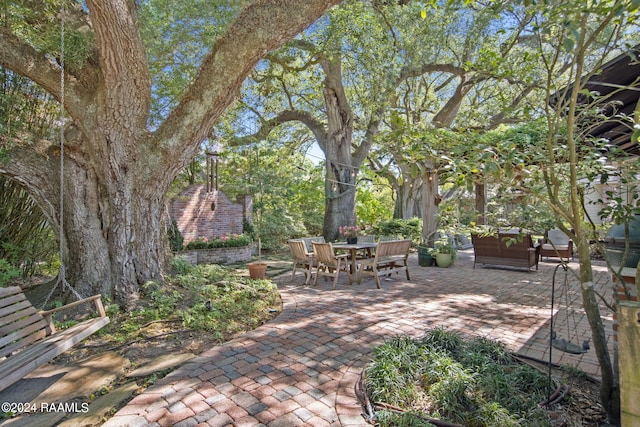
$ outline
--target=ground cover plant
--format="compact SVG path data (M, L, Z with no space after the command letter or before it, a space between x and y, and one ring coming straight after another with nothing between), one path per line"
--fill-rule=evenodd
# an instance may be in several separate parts
M483 337L464 339L456 333L441 329L432 329L421 340L403 336L396 337L375 349L374 359L365 370L367 390L372 400L380 410L376 413L380 426L430 426L429 419L437 419L470 427L489 426L551 426L549 416L538 404L547 398L548 377L537 369L515 360L503 344Z
M270 280L250 280L232 268L214 264L200 265L191 265L185 258L175 257L172 262L174 274L168 277L166 283L148 282L144 285L145 297L144 301L137 309L125 314L120 314L118 305L108 306L110 316L115 319L112 327L105 327L104 338L121 342L126 342L143 333L144 327L155 322L172 322L181 323L187 330L204 332L221 342L239 334L253 329L272 318L280 303L276 287Z

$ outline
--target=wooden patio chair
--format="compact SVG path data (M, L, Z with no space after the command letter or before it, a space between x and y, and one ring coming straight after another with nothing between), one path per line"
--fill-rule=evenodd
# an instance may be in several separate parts
M293 269L291 279L293 282L297 267L302 267L306 277L305 280L305 284L310 284L313 269L317 264L314 255L308 252L304 241L299 239L292 239L288 241L293 259Z
M312 242L325 243L325 240L323 236L318 236L314 237L307 237L299 239L293 239L296 240L301 240L304 242L307 253L312 254L313 252Z
M333 289L335 289L338 281L339 273L343 271L349 274L349 264L348 262L349 254L336 255L331 243L322 243L312 242L314 252L317 262L316 276L314 282L314 286L316 285L319 276L326 276L334 278Z
M390 276L391 272L396 272L405 271L407 280L411 280L407 263L411 242L410 238L405 240L380 241L376 249L375 257L370 259L361 261L361 275L372 275L375 279L377 288L380 289L380 276L385 275Z
M540 261L544 257L558 257L562 260L565 259L568 261L573 258L573 242L561 229L552 229L545 233L545 239L541 242L540 257Z

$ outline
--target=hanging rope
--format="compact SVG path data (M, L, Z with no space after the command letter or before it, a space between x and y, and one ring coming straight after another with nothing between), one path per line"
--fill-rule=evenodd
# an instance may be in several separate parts
M64 205L64 123L65 117L64 113L65 95L65 75L64 71L65 63L65 10L63 6L61 13L61 25L60 56L60 127L59 131L60 151L60 163L59 167L60 171L59 182L60 187L59 196L59 248L60 265L59 274L59 281L66 285L66 278L64 262L62 258L63 251L64 211L63 207Z
M59 285L62 284L62 293L66 289L70 290L78 300L83 298L66 280L66 270L63 258L64 220L64 132L65 112L64 110L65 98L65 10L63 6L60 11L61 19L60 59L60 115L59 119L60 123L59 137L60 153L59 170L60 168L59 181L59 258L60 264L57 282L52 288L45 300L43 304L43 309Z

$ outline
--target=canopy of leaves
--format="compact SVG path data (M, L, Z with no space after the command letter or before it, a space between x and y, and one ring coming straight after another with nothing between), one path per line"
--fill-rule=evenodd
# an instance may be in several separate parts
M212 44L227 28L239 11L243 2L239 0L200 0L190 1L168 0L149 0L141 3L138 12L141 25L141 35L146 48L154 90L150 126L155 127L174 108L188 86L194 79L199 65Z

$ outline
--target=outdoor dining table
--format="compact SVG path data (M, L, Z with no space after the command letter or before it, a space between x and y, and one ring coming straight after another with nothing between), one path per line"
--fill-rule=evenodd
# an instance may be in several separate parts
M331 245L336 250L349 250L351 262L349 278L350 283L359 282L359 273L357 263L357 251L365 249L374 249L378 246L376 242L369 242L353 243L355 244L339 242Z

